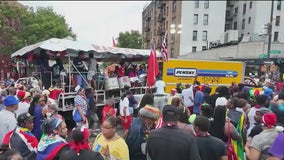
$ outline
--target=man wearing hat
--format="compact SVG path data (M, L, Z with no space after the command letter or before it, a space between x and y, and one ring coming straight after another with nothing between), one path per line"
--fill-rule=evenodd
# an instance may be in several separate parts
M33 122L34 116L32 116L27 112L19 115L17 119L18 125L15 129L7 133L4 138L2 144L6 144L20 152L21 156L25 159L33 160L36 159L36 152L38 144L38 141L36 137L32 134L31 130L32 130L34 125Z
M4 100L4 103L3 103L6 107L0 113L0 142L2 142L4 135L15 128L17 125L16 117L15 116L14 111L18 109L18 105L19 101L13 96L9 95L11 96L7 96Z
M19 100L20 101L18 105L18 109L15 112L17 118L20 114L28 112L28 110L30 106L30 102L31 94L28 92L22 90L18 90L16 96L17 94L17 96Z
M144 151L144 154L142 150L142 145L144 149L145 145L148 135L150 131L151 130L155 128L155 121L160 117L160 113L159 109L149 105L146 105L146 106L140 109L137 118L133 118L128 134L126 138L126 142L127 144L129 149L130 159L146 159L146 155Z
M256 122L254 127L253 127L248 136L250 137L248 138L252 138L256 135L257 135L263 131L262 122L262 118L264 114L268 113L272 113L272 111L270 109L263 107L259 108L256 108L255 114L254 117L255 122Z
M177 123L179 119L179 115L178 111L176 107L170 105L166 105L163 109L163 119L165 123L164 127L155 130L151 132L147 144L147 153L151 159L180 160L200 160L198 149L196 142L193 136L185 131L178 128Z
M253 137L250 143L250 141L249 140L245 146L246 157L247 155L248 159L267 159L267 158L269 155L268 151L275 139L279 133L277 131L275 127L275 125L277 122L277 118L275 114L276 113L266 113L262 116L262 120L261 120L263 131L259 134Z

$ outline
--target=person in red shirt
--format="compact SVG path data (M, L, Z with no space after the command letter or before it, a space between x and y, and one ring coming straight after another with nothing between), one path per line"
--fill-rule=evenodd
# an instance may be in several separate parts
M276 92L280 92L283 88L283 83L278 77L276 84L275 83L276 88Z
M107 100L106 104L103 108L102 112L102 116L101 123L103 123L106 118L112 116L116 116L116 112L114 108L114 104L113 100Z
M125 63L122 61L121 60L117 73L118 71L118 78L121 77L125 76L125 66L124 68Z

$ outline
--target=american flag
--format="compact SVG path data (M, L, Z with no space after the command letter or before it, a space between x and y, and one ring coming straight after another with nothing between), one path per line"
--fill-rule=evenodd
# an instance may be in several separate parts
M163 38L163 43L162 44L161 51L163 58L163 59L166 63L168 60L167 44L167 32L165 32L165 34Z

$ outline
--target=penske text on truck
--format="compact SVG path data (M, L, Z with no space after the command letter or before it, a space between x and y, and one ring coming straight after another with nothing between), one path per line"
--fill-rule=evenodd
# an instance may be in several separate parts
M229 86L233 82L239 83L243 82L244 78L245 69L245 65L243 62L229 61L222 61L192 60L174 59L169 59L167 62L163 62L163 80L166 84L166 92L169 92L171 89L176 88L176 84L179 82L183 84L183 85L188 84L193 84L196 76L198 81L202 84L206 84L213 88L213 92L216 87L222 85Z

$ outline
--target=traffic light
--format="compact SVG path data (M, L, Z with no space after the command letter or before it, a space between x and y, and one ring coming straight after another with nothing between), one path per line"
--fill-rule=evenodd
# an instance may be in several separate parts
M266 34L267 34L271 33L272 25L271 23L268 23L264 25L264 29L266 29Z

